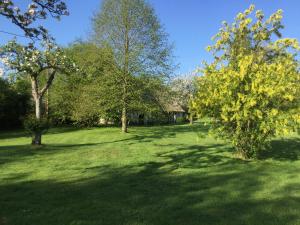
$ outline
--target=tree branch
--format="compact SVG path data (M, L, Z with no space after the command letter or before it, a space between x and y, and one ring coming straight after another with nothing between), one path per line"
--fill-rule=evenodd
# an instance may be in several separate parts
M46 85L44 86L40 92L40 96L42 97L51 85L54 79L56 72L56 70L53 70L48 78Z

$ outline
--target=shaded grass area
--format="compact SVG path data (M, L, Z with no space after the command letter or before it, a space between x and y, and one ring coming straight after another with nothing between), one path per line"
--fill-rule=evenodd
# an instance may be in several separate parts
M209 224L238 225L246 224L285 225L300 225L300 138L296 135L273 141L272 148L264 153L262 159L257 161L243 161L232 157L232 147L225 142L206 136L208 127L203 124L190 125L132 128L129 134L121 134L118 128L100 128L77 130L51 130L42 140L48 145L38 148L33 148L27 144L30 140L21 135L0 137L0 224L25 225L29 224L50 225L124 225L184 225Z

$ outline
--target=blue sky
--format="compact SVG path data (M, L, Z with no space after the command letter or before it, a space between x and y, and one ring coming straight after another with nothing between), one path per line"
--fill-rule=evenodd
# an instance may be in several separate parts
M250 4L255 4L257 9L262 9L266 15L269 15L278 9L283 9L284 13L284 18L283 22L285 26L283 33L285 37L291 37L300 39L300 0L258 0L254 1L244 0L148 0L154 7L161 22L170 36L170 41L174 43L175 47L176 62L181 66L177 69L176 73L181 74L193 71L196 67L200 66L203 60L210 60L211 56L205 50L206 46L211 44L211 38L219 29L223 20L231 22L237 13L242 11L247 8ZM66 45L76 39L88 37L91 26L91 18L95 12L99 10L101 0L66 0L70 13L70 17L63 17L60 23L54 20L46 21L45 25L56 39L59 44ZM6 20L0 17L0 30L2 30L20 34L21 32ZM12 36L0 33L0 43L4 43L8 40L12 38ZM24 2L24 0L15 0L16 3Z

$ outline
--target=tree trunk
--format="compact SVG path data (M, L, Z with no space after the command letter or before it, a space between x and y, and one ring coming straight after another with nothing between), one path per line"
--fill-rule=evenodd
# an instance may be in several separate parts
M48 118L49 114L49 89L47 89L46 93L45 108L45 114Z
M123 98L122 119L122 131L123 133L127 133L127 98L128 92L127 94L128 82L127 84L128 80L127 79L129 67L129 29L128 14L125 14L124 21L125 28L124 45L124 59L123 78Z
M36 119L39 121L41 118L41 114L42 98L40 96L36 96L35 99L35 109ZM42 134L41 131L35 131L33 135L32 144L33 145L40 145L42 144L41 139Z
M193 123L193 114L191 112L190 117L190 125L194 124Z
M122 131L123 133L127 133L127 110L125 106L124 106L122 110L122 120L121 118L122 122Z
M32 139L32 145L34 145L38 146L42 144L41 139L42 139L42 135L41 132L36 131L35 133L34 131L34 135Z
M39 121L41 120L42 110L42 99L44 95L48 90L52 83L56 73L56 70L50 70L52 71L48 71L48 75L46 84L39 92L39 87L38 83L37 74L32 75L31 78L32 92L32 96L35 102L35 110L36 120ZM35 145L40 145L42 144L41 139L42 135L42 131L40 130L38 131L34 131L33 133L32 144ZM47 113L48 115L48 98L46 107Z
M48 118L49 112L49 88L47 88L46 92L45 107L45 114ZM47 70L47 80L49 80L50 76L50 72L51 71Z
M36 119L39 120L41 119L41 109L42 111L41 106L42 102L42 98L38 96L37 98L36 96L35 103L35 109Z

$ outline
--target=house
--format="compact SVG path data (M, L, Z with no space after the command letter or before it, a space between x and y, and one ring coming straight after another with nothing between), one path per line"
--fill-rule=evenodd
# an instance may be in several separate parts
M186 121L188 114L183 108L182 106L175 102L171 103L173 104L165 104L164 107L163 106L165 112L168 113L169 122L172 123L177 123Z
M185 122L187 119L188 114L184 108L177 103L174 102L173 104L161 104L161 109L160 111L150 112L134 112L130 113L129 118L129 124L140 125L161 124L174 123L178 123Z

